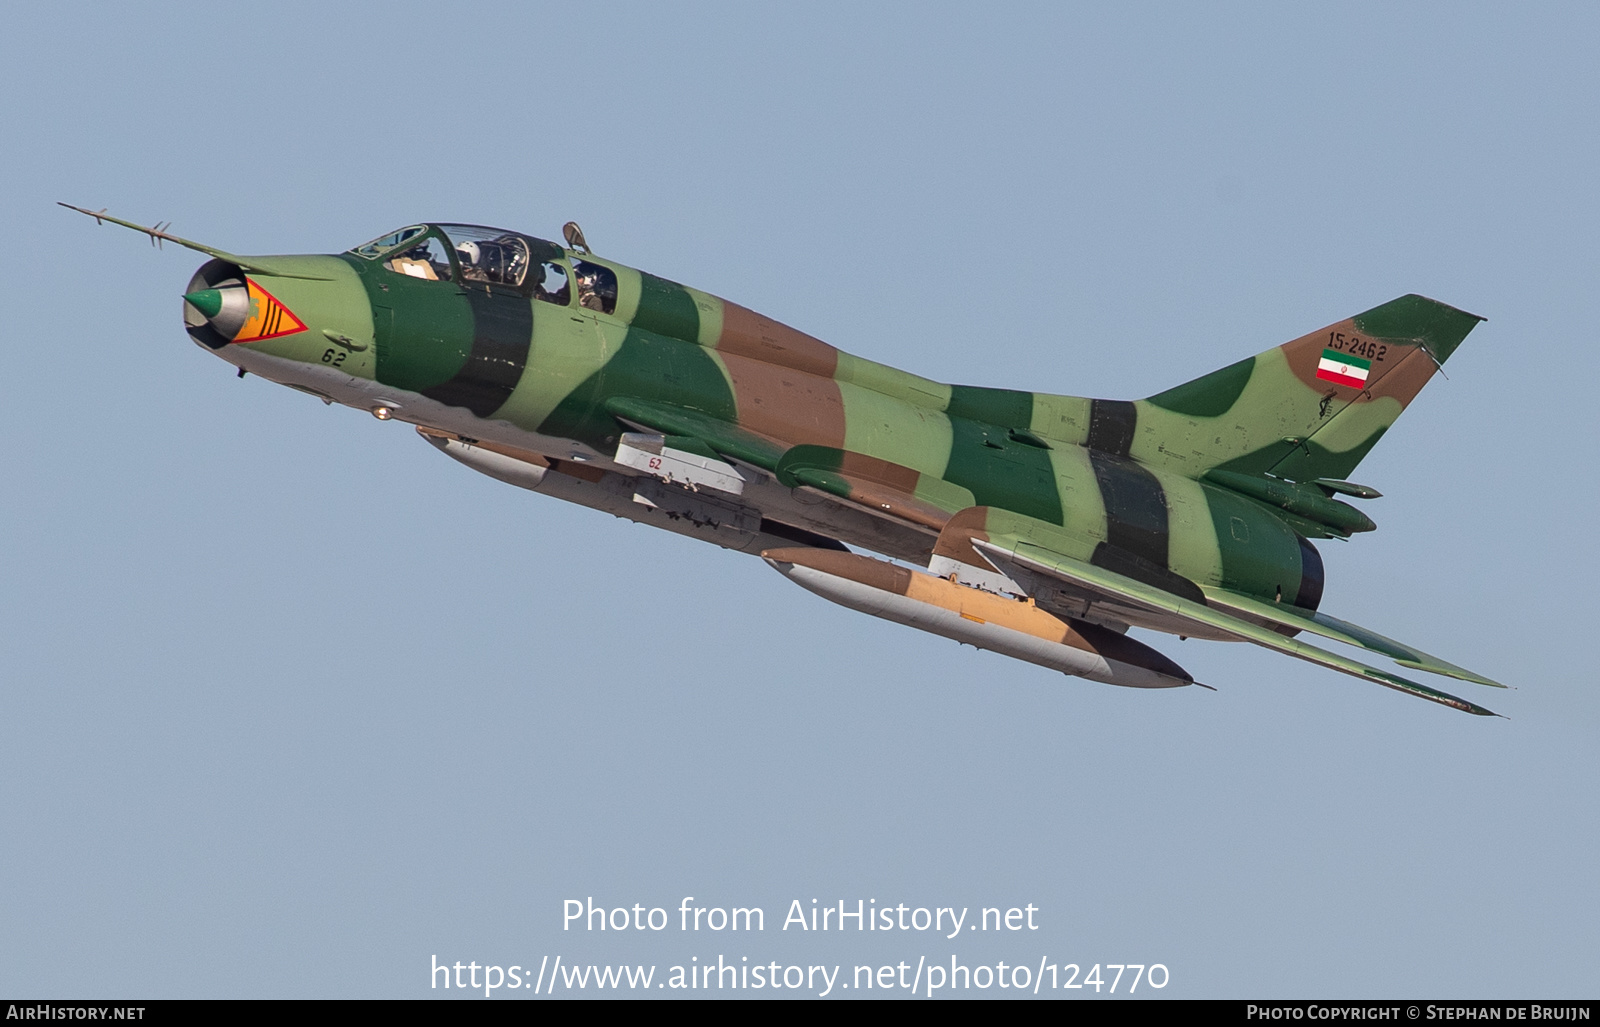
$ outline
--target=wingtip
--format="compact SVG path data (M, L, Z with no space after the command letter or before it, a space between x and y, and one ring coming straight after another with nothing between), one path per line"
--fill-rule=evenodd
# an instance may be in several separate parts
M1512 687L1471 671L1440 661L1429 663L1406 659L1394 658L1397 665L1424 672L1437 674L1462 681L1500 689L1511 689Z
M1458 708L1477 716L1490 717L1498 717L1501 719L1510 719L1504 716L1486 708L1467 701L1457 699L1461 705Z

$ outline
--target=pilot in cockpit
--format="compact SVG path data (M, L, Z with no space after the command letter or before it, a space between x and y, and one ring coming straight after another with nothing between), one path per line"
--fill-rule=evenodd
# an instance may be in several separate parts
M599 292L599 277L598 272L590 270L579 270L578 278L579 305L587 309L604 311L604 302Z
M564 269L559 265L546 262L535 265L533 270L534 284L534 295L536 299L559 305L566 305L570 299L570 289Z

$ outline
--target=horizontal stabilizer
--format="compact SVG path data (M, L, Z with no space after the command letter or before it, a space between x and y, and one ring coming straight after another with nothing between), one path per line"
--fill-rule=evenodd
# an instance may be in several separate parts
M1012 550L990 542L973 539L973 545L1002 572L1016 577L1020 571L1030 571L1066 582L1072 586L1111 597L1117 601L1201 625L1209 629L1428 700L1479 716L1495 716L1494 712L1441 691L1293 639L1229 613L1172 594L1108 570L1021 541Z

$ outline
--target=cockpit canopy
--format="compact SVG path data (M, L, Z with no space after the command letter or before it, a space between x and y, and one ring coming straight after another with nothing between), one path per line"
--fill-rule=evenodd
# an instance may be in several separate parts
M454 275L453 263L459 266L461 280L520 288L526 284L535 254L543 261L561 255L560 248L551 243L506 230L470 225L437 224L408 226L350 250L356 255L371 260L384 260L392 269L415 277L449 281Z
M423 224L404 227L348 251L369 261L380 261L389 271L419 279L444 282L479 283L487 287L507 287L540 300L567 306L573 297L568 274L576 274L580 306L609 314L614 311L617 299L617 279L613 269L589 261L575 260L570 272L564 250L556 244L503 229L457 224Z

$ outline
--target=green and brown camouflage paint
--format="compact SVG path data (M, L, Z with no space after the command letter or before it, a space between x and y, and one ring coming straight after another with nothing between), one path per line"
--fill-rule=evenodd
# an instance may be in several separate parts
M1065 553L1189 595L1204 583L1314 610L1322 587L1322 564L1306 537L1345 536L1372 523L1315 481L1348 476L1480 319L1418 295L1401 298L1146 399L1129 402L942 384L852 355L731 302L619 264L528 237L534 259L605 266L618 278L614 313L545 302L503 285L416 279L387 269L381 257L296 258L339 285L342 301L330 305L325 283L277 278L276 295L310 324L373 339L372 349L343 365L351 373L544 436L576 440L602 453L614 452L622 420L690 438L771 472L788 487L807 486L937 532L963 509L976 508L1050 528ZM1360 390L1317 378L1318 361L1327 348L1371 361L1370 377ZM320 360L328 348L310 333L255 344L292 359Z
M1061 617L1251 642L1476 714L1487 709L1292 639L1303 631L1386 655L1402 665L1491 686L1498 683L1366 629L1319 613L1323 565L1309 538L1348 537L1376 525L1338 495L1375 499L1377 491L1345 480L1481 318L1411 294L1150 397L1133 402L942 384L852 355L747 309L650 274L533 237L471 226L417 225L336 256L240 256L96 211L73 209L210 255L185 293L185 323L194 341L240 366L309 393L414 423L436 445L482 472L540 489L546 473L596 489L555 488L561 497L638 520L635 505L672 507L666 527L742 550L777 539L833 550L843 541L936 568L950 580L1050 603ZM535 290L537 264L590 295ZM727 498L691 499L697 474Z
M481 471L538 489L546 471L599 489L578 495L565 485L554 494L635 519L637 467L675 487L672 473L707 474L713 489L732 489L739 503L653 491L719 544L748 550L752 539L787 539L815 549L841 548L835 539L929 565L948 580L1048 601L1059 616L1254 643L1463 710L1488 715L1477 705L1292 639L1303 630L1389 656L1402 665L1488 685L1498 683L1383 636L1318 613L1324 569L1310 538L1347 537L1376 525L1337 495L1374 499L1376 490L1344 481L1481 318L1423 297L1408 295L1143 400L1108 400L939 383L852 355L738 305L623 265L532 237L469 226L419 225L337 256L242 257L97 212L72 208L211 255L186 294L185 321L194 340L236 364L315 395L414 422L430 441ZM501 269L516 251L571 284L583 273L588 297L534 290L548 276L467 274L451 231L500 249ZM800 507L833 504L825 525ZM625 432L642 430L636 446L622 453ZM677 472L651 471L670 458Z

